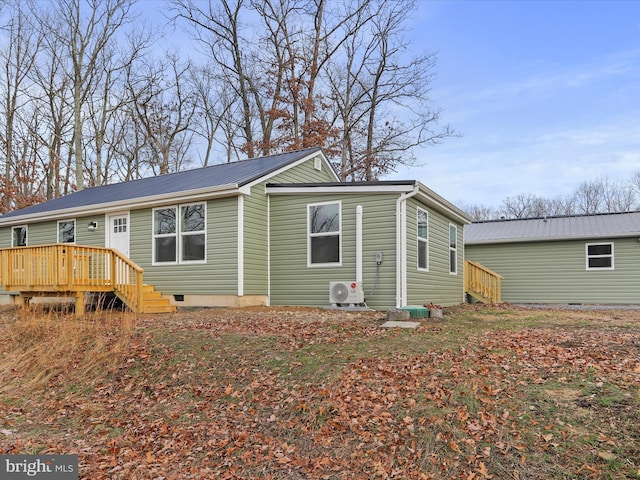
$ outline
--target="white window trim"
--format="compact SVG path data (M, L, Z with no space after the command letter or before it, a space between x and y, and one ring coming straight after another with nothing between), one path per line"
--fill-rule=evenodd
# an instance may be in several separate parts
M17 226L12 226L11 231L11 243L12 247L19 247L16 245L14 245L14 238L15 240L14 233L14 229L21 228L27 229L26 230L25 246L29 246L29 232L28 225L15 225Z
M60 224L62 223L73 222L74 226L74 241L72 242L64 242L66 243L75 244L77 239L77 224L76 219L72 219L70 220L58 220L57 225L57 242L59 243L63 243L60 237Z
M160 262L156 261L156 238L163 238L176 237L176 249L179 249L179 222L180 222L178 205L168 205L166 206L159 207L152 209L152 220L151 224L152 242L152 265L174 265L178 264L179 255L179 251L176 251L176 260L171 262ZM175 232L170 234L155 234L155 212L159 210L167 210L169 209L174 209L176 213L176 225Z
M448 240L447 238L449 257L448 255L449 271L450 275L458 275L458 258L459 260L458 253L458 238L457 236L458 232L458 228L456 225L449 223ZM452 226L455 230L456 247L451 247L451 230ZM454 251L456 256L455 267L455 271L451 271L451 252Z
M430 267L429 243L429 212L423 208L417 207L416 216L416 260L417 270L425 272L428 272ZM427 222L427 234L426 238L420 237L419 232L419 220L420 212L424 212L426 214ZM426 267L420 267L419 262L420 254L419 256L421 242L424 242L426 245Z
M585 262L587 271L592 271L615 270L615 261L614 242L595 242L593 243L585 243ZM596 245L611 245L611 255L589 255L589 246L593 246ZM592 258L605 258L603 257L611 258L611 267L589 267L589 259Z
M205 264L207 261L207 202L194 202L192 203L187 203L178 205L178 223L177 227L178 233L178 263L183 264ZM203 205L203 210L204 221L203 230L195 232L182 232L181 229L182 218L181 211L183 207L193 206L194 205ZM183 252L182 245L182 238L185 236L194 236L197 235L204 235L204 258L201 260L183 260L182 257Z
M206 264L207 260L207 202L194 202L190 203L163 206L152 209L152 266L182 265ZM181 228L182 219L181 215L182 207L192 206L191 205L204 205L204 231L192 232L183 233ZM200 235L204 234L204 260L182 260L182 240L183 236L194 235ZM173 209L176 211L176 229L175 233L167 234L155 234L155 211L160 210L166 210ZM176 237L176 260L171 262L160 262L156 261L156 238L168 238L170 237Z
M306 227L307 237L307 268L315 268L338 267L342 266L342 242L343 238L342 231L342 200L337 200L335 201L331 201L307 204ZM317 234L311 234L310 215L310 211L312 207L326 205L330 205L333 204L338 204L339 212L339 219L338 232L328 232ZM330 263L311 263L311 237L334 236L339 235L339 261Z

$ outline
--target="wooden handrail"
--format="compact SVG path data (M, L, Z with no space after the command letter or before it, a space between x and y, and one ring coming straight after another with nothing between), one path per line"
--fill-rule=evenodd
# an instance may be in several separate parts
M465 273L464 284L465 292L484 302L501 303L501 281L503 277L497 273L479 263L465 259Z
M0 283L6 290L25 292L47 292L58 293L62 292L113 291L136 313L141 313L143 308L143 269L115 249L99 247L84 246L73 244L50 244L44 245L8 248L0 249Z

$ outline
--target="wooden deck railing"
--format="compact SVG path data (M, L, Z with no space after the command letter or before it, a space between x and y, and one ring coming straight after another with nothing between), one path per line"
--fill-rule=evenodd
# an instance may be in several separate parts
M465 273L464 284L465 292L484 303L501 303L501 282L502 276L480 264L469 260L465 260Z
M23 294L58 294L90 292L113 292L118 296L135 312L140 313L143 305L143 269L114 249L66 244L43 245L0 249L0 283L6 290L19 292Z

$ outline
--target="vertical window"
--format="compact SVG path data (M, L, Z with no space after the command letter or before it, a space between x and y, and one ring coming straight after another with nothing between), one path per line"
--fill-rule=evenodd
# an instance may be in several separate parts
M175 263L177 259L177 235L176 212L176 207L171 208L161 208L153 210L153 232L154 262L159 263Z
M75 234L76 224L75 220L66 220L64 221L58 221L58 243L75 243Z
M180 242L181 244L181 262L198 261L205 261L205 208L203 203L191 205L181 206Z
M29 227L25 226L12 227L12 246L14 247L27 246L28 242L28 228Z
M586 244L586 266L587 270L606 269L614 269L614 248L613 243L604 243L600 244Z
M308 205L307 209L308 213L308 265L339 265L341 261L341 202L328 203Z
M201 262L206 260L205 254L206 246L205 224L206 210L204 202L199 204L185 205L154 209L153 214L153 255L154 263L178 263Z
M449 270L451 274L457 274L457 227L450 224L449 227Z
M417 268L423 270L429 270L428 241L428 212L419 208L418 207L417 214L417 257L418 261Z

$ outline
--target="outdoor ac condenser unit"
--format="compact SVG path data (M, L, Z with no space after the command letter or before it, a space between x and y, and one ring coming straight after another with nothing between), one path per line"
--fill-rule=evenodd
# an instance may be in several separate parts
M364 294L362 286L362 282L350 281L352 282L333 281L335 282L330 282L330 288L329 295L331 304L359 304L364 303Z

